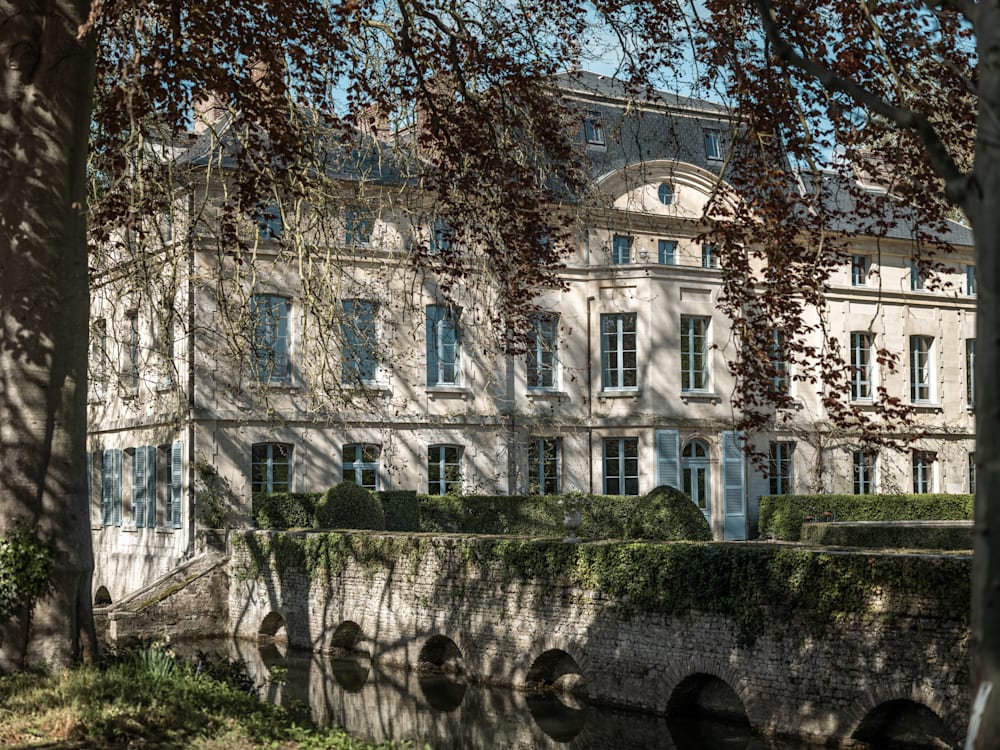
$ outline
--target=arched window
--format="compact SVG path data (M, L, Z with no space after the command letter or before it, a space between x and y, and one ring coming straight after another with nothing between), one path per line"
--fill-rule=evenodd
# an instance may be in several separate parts
M659 201L664 205L671 205L673 201L673 190L670 184L664 182L659 185L657 193Z
M707 517L710 513L710 461L707 446L699 440L695 440L688 443L684 448L682 454L682 463L684 491Z

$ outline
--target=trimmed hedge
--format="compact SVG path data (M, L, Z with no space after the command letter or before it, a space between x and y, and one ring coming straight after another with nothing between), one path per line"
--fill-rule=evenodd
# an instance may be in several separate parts
M386 531L394 531L413 532L420 531L420 508L415 491L407 490L393 490L376 493L382 503L385 516Z
M254 493L252 500L252 512L254 522L257 528L268 529L306 528L314 525L315 508L321 493Z
M946 550L972 550L973 532L971 522L957 521L890 521L883 522L805 523L802 528L801 541L808 544L848 547L862 547L876 549L923 549Z
M316 526L321 528L386 530L385 513L381 502L375 493L350 481L344 481L325 492L316 506Z
M764 496L760 497L759 532L761 537L798 542L801 536L802 524L811 516L818 519L825 512L835 513L837 521L967 520L972 520L974 495L961 494L878 495L794 495Z
M638 500L634 511L631 515L626 530L626 537L630 539L645 539L671 541L689 540L698 541L712 541L712 534L710 525L702 512L685 493L675 488L667 486L659 486Z

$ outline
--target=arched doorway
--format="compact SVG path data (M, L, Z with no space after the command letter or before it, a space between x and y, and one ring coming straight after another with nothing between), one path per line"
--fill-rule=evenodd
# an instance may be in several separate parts
M706 517L710 519L711 513L710 456L708 448L705 443L700 440L692 440L683 449L682 458L683 490L699 508Z

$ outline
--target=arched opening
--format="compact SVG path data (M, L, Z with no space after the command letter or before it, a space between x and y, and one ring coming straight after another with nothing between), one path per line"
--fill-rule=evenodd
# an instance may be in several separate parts
M284 619L278 612L270 612L262 621L258 631L258 646L262 660L268 668L277 665L283 666L288 648L288 636Z
M683 490L699 508L706 517L710 517L711 512L710 461L710 455L706 444L699 440L693 440L683 447L682 456Z
M462 653L454 641L444 635L435 635L426 642L419 653L417 663L418 683L429 705L436 710L443 712L451 712L458 708L464 699L467 690Z
M107 606L112 604L112 599L108 590L105 586L100 586L97 590L94 597L94 606Z
M333 677L346 693L359 693L366 683L370 673L371 662L370 653L364 646L365 638L360 626L356 623L348 620L341 623L332 635L330 644L331 652L330 667Z
M929 707L909 699L899 699L882 703L866 715L853 734L852 739L865 742L880 750L938 750L955 746L956 739L943 722Z
M723 680L710 674L698 673L687 677L678 684L671 695L667 707L667 727L676 750L702 750L707 747L744 747L753 734L742 701L733 689Z
M533 692L526 699L529 710L535 722L544 733L557 742L569 742L579 734L586 723L588 710L585 686L580 667L568 653L559 649L552 649L544 652L534 660L525 677L524 688Z

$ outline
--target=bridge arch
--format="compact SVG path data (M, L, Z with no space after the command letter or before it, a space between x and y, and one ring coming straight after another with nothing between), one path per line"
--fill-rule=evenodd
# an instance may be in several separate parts
M96 591L94 597L94 606L106 606L112 604L112 598L108 589L104 586L100 586Z
M330 637L329 648L332 652L343 654L352 654L372 656L367 639L360 625L352 620L345 620L339 624Z
M677 664L663 676L661 700L656 710L668 716L675 715L691 702L721 700L720 710L724 713L738 712L738 720L747 720L752 727L759 728L770 725L771 708L750 686L747 678L729 663L718 659L695 657ZM725 690L731 691L732 695L727 695ZM731 709L725 709L724 705L729 705Z
M729 722L750 723L744 702L733 687L725 680L715 675L704 672L697 672L686 677L676 684L667 702L667 716L679 718L708 718L721 719Z
M901 744L906 747L927 748L954 747L964 734L964 722L959 722L958 726L948 721L950 717L942 700L925 701L916 689L909 696L899 693L882 696L882 700L873 699L865 702L865 708L857 708L853 721L853 729L850 735L851 739L871 743L877 746ZM937 704L937 710L933 707L930 703Z

